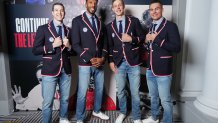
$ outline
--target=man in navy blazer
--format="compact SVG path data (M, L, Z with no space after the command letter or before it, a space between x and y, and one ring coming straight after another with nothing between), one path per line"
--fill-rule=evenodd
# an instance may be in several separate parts
M140 79L140 64L139 46L141 43L141 41L144 41L144 37L143 30L139 21L137 18L128 16L124 14L124 11L125 5L123 0L112 0L112 9L116 16L116 18L112 22L107 25L107 32L109 48L109 64L111 69L115 74L115 78L117 85L117 94L119 103L120 113L115 122L116 123L122 123L125 118L127 114L127 105L126 90L127 76L129 81L132 104L132 112L134 123L141 123L140 99L139 95Z
M149 51L148 54L149 56L147 66L148 67L146 73L148 89L149 89L149 94L151 98L151 115L152 116L147 119L143 120L143 123L158 123L159 121L159 98L160 98L162 106L164 110L163 115L163 122L166 123L172 123L173 108L170 91L173 72L172 73L173 61L173 53L177 53L180 51L181 45L180 37L178 29L176 24L167 20L163 17L162 18L163 7L162 3L158 0L153 0L155 1L151 1L149 8L150 14L153 21L153 26L149 29L149 33L146 36L146 44Z
M70 35L70 29L63 24L63 20L65 15L65 9L62 3L54 3L52 7L52 10L53 20L47 24L38 27L32 51L34 55L42 55L43 64L41 72L42 76L42 90L43 102L42 109L43 119L43 123L51 123L52 121L52 108L56 85L58 84L59 85L60 93L60 114L59 112L60 118L60 123L69 123L68 118L68 100L70 91L71 81L71 69L70 56L72 52L71 48Z
M104 84L104 75L103 66L107 53L107 43L105 40L105 29L104 25L101 21L95 14L97 8L98 0L86 0L85 7L86 5L86 12L74 18L72 22L72 27L73 48L76 52L78 56L79 72L79 78L77 96L76 115L77 119L77 123L83 123L85 118L85 113L86 95L91 76L93 76L95 89L94 90L95 95L94 102L94 108L92 114L93 115L100 118L104 120L108 120L110 118L99 110L101 110Z

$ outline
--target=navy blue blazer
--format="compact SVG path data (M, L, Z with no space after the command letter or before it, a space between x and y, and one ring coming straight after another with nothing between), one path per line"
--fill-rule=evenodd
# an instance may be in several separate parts
M97 23L98 31L96 36L92 28L92 26L85 12L83 14L78 16L73 19L72 24L72 31L71 35L72 39L72 45L74 50L77 54L79 58L79 65L84 66L91 66L91 61L90 63L91 58L97 57L99 58L106 57L108 51L107 50L107 45L106 38L105 27L104 25L99 18L95 15L97 20Z
M114 62L116 66L119 66L123 58L132 66L141 64L139 52L139 47L141 43L140 42L144 41L145 37L144 33L143 35L143 30L139 21L140 20L134 17L126 16L125 17L125 33L129 34L132 38L132 42L127 42L123 43L121 40L121 35L118 34L118 31L116 23L116 19L107 25L107 32L109 48L109 63L112 62Z
M179 33L178 28L176 24L167 20L164 18L156 32L158 33L152 44L150 51L148 53L148 61L147 66L148 64L148 69L151 69L154 75L159 76L163 76L172 75L173 59L173 53L177 53L180 51L181 47L181 42ZM151 32L151 28L149 29L150 31L148 32Z
M35 39L32 51L34 55L42 55L43 65L41 73L42 75L51 76L57 76L59 75L62 68L63 67L66 73L67 74L71 74L71 69L70 56L73 52L72 50L68 50L65 46L53 48L52 44L54 41L54 39L58 37L58 35L53 23L53 21L49 22L49 23L38 27L38 29L36 33ZM69 28L64 25L64 32L66 37L70 40L70 28Z

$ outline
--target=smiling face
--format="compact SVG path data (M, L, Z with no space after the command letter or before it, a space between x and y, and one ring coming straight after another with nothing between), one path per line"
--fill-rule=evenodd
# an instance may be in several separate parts
M117 15L115 16L123 16L124 14L124 8L125 8L124 4L122 0L116 0L115 1L114 0L112 4L112 8L113 12Z
M65 16L65 11L63 6L61 5L54 5L53 8L52 13L54 20L59 21L57 22L62 22Z
M86 3L86 8L88 13L92 15L94 15L97 9L97 2L99 1L95 0L87 0Z
M161 4L159 3L152 3L151 5L150 3L149 9L150 15L153 20L159 20L162 16L163 8Z

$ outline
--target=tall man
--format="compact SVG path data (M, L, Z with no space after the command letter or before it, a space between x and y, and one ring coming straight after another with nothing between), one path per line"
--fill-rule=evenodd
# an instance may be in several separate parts
M94 110L92 114L93 115L100 118L104 120L108 120L109 118L108 116L104 114L100 111L102 103L103 90L104 82L104 75L103 66L104 62L107 52L107 43L105 40L105 33L104 25L101 21L95 14L97 7L98 0L86 0L86 12L74 18L72 22L72 27L73 49L77 52L79 63L79 78L77 96L77 102L76 111L77 123L83 123L85 118L85 112L86 94L90 80L90 76L93 76L95 89L94 90L95 94L94 103Z
M70 29L63 24L63 20L65 15L65 9L62 3L54 3L52 7L52 12L53 20L47 24L38 27L37 33L36 33L34 45L32 51L34 55L42 55L43 63L41 74L43 75L42 80L42 88L43 104L42 109L43 119L43 123L51 123L52 121L52 107L54 98L55 90L57 84L59 85L60 93L60 114L59 112L60 118L60 123L69 123L68 118L68 100L70 91L71 81L71 66L70 62L71 46L70 37L69 32L70 34Z
M179 32L176 24L173 23L167 20L163 17L162 18L163 7L162 3L158 0L154 0L156 1L151 1L149 8L150 11L150 15L153 20L153 26L149 29L149 33L146 36L146 41L148 49L149 49L148 68L146 72L147 82L150 98L151 96L151 115L152 116L147 119L143 120L143 123L158 123L159 121L158 114L159 116L159 96L164 110L163 117L163 122L166 123L172 123L173 106L171 100L170 87L171 89L171 83L173 72L172 74L173 53L176 53L180 51L181 44Z
M139 63L140 65L139 54L139 45L141 41L144 41L144 36L142 28L138 19L133 17L127 16L124 13L124 11L125 5L123 0L112 0L112 9L116 16L116 18L112 22L107 25L107 32L109 48L109 64L111 69L115 74L116 83L117 87L117 93L119 102L120 114L117 118L115 122L116 123L122 123L125 118L127 114L127 102L125 90L126 85L127 81L127 76L129 81L130 86L132 105L132 112L134 123L141 123L140 99L139 95L140 79L140 68Z

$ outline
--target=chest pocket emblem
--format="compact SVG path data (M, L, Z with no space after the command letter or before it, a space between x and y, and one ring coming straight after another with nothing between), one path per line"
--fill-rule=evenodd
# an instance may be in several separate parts
M87 32L88 30L85 26L83 29L83 32Z
M113 32L112 35L113 39L115 36L115 34Z
M50 37L49 40L49 42L54 42L54 38L52 37Z

